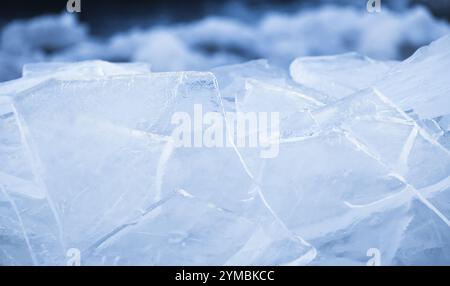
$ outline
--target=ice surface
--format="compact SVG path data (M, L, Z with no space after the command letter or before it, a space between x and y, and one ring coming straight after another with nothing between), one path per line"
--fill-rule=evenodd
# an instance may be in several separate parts
M172 75L139 76L111 80L107 79L87 81L49 81L17 96L15 105L22 118L27 124L30 145L39 153L39 158L35 162L49 194L55 202L57 209L62 212L62 227L67 226L67 243L72 243L71 239L80 239L83 233L84 240L91 241L91 232L96 233L108 227L109 222L118 223L117 218L126 219L129 212L138 211L141 205L158 200L155 183L156 171L160 154L167 142L162 135L170 135L170 119L165 116L171 113L171 109L181 107L188 100L183 98L189 96L189 87L198 88L205 87L203 96L193 97L192 102L196 99L209 104L211 109L218 108L211 102L216 97L214 83L209 75L180 73ZM104 198L100 201L91 199L92 193ZM82 241L75 241L79 247L85 246ZM73 198L77 203L66 205ZM135 205L133 209L127 208L128 204ZM107 210L114 212L109 216Z
M228 107L227 103L232 103L232 109L236 109L236 105L245 97L252 85L258 82L267 86L262 88L264 93L266 88L278 90L278 94L283 94L284 91L287 91L290 97L301 97L305 98L304 94L308 94L310 104L316 105L332 101L332 98L326 94L305 86L296 83L283 69L273 66L266 60L256 60L240 64L217 67L210 71L216 76L221 92L222 99L224 100L225 107ZM260 96L257 94L261 89L251 92L255 96ZM272 94L269 91L268 95ZM253 84L249 82L251 80Z
M413 112L423 119L431 119L450 114L450 104L448 95L450 91L447 78L450 76L448 66L450 46L450 36L445 36L427 46L420 49L408 59L400 63L386 62L379 62L353 53L335 56L302 58L297 59L290 65L290 72L293 79L299 83L320 91L336 99L343 98L361 89L375 87L396 104L405 111Z
M17 113L10 99L5 97L0 97L0 160L2 163L0 166L0 175L3 185L9 187L15 191L24 195L36 198L40 198L44 197L43 191L39 186L34 173L33 166L29 163L33 155L24 141L23 135L21 131L22 126L19 124Z
M354 93L355 91L376 85L374 79L394 77L395 73L384 75L392 64L378 63L353 55L300 59L291 65L291 73L298 82L317 89L332 96L345 98L323 108L298 106L288 95L286 91L280 97L275 90L267 88L252 95L254 82L246 80L247 89L238 108L248 111L280 111L280 117L290 118L294 109L305 117L313 116L308 128L304 121L290 121L286 130L281 122L281 137L280 154L277 158L264 160L258 157L258 153L242 147L239 151L257 180L263 194L275 212L288 227L318 247L318 255L312 264L348 264L361 265L366 258L362 253L373 246L382 249L383 264L418 265L448 264L449 222L450 213L447 202L449 197L450 153L444 147L449 144L444 134L447 126L445 115L436 119L422 119L414 113L414 117L410 117L392 102L384 93L377 89L370 89ZM437 61L445 62L447 57L443 56L447 50L441 40L431 45L434 49L425 55L437 62L422 67L436 70L442 67L437 80L430 78L427 82L430 89L416 106L420 108L437 94L441 100L449 85L445 83L446 71ZM422 77L420 71L410 72L409 67L416 64L412 59L400 64L404 68L397 73L407 74L412 84L419 87L415 80ZM410 86L400 84L392 79L392 86L400 88ZM421 245L422 238L428 242ZM296 168L290 168L294 161Z
M19 79L3 83L0 83L0 96L13 96L18 93L22 92L46 81L51 79L66 80L70 80L83 79L87 80L97 78L112 77L117 76L147 74L150 72L150 65L143 63L112 63L96 60L98 61L88 61L73 63L40 63L24 65L22 73L23 77Z
M85 61L87 62L67 63L60 63L56 62L50 63L37 63L24 65L22 73L22 77L26 78L37 77L43 77L45 76L55 78L55 77L62 78L59 76L64 76L71 79L79 78L84 79L82 78L90 79L94 77L114 76L125 75L145 74L150 72L150 68L148 64L144 63L123 63L119 64L117 63L113 64L108 62L100 61Z
M138 220L127 225L130 230L126 231L121 230L116 233L114 238L106 238L98 243L92 251L93 261L105 264L134 265L201 265L289 265L306 264L314 256L314 252L300 240L273 223L260 224L239 215L195 197L182 190L172 195L163 204L156 206Z
M210 72L149 72L147 65L135 64L122 65L99 61L64 64L38 64L25 67L23 78L0 85L0 265L66 265L68 249L80 249L82 265L366 265L368 249L380 249L382 265L433 265L450 263L450 152L447 95L448 38L443 38L401 63L377 62L356 54L297 59L291 66L292 80L286 71L261 60L215 68ZM204 131L195 128L196 109L201 105L202 115L212 111L226 127L224 136L246 141L256 134L262 141L256 146L233 144L208 146L203 141L197 145L194 137ZM249 125L245 134L239 133L228 116L231 111L252 114L277 113L280 125ZM193 121L194 127L188 132L193 146L180 146L175 143L173 116L181 112ZM270 157L260 155L272 148L278 152Z
M304 130L313 130L312 135L281 137L279 156L273 159L260 159L255 152L244 148L239 150L261 189L262 193L278 217L292 230L307 240L319 243L317 264L360 264L367 259L361 254L372 246L383 250L384 264L432 264L436 258L427 254L431 248L433 252L448 253L450 212L444 202L448 201L450 182L450 153L431 138L429 134L379 92L367 90L328 106L314 110L310 113L313 119L309 123L319 125L307 128L303 125L297 125ZM434 223L426 227L443 240L429 246L420 246L415 242L415 261L409 261L400 252L403 247L402 240L415 240L413 228L420 228L420 219ZM288 101L278 97L277 105L286 104L285 113L292 104ZM384 230L395 236L386 243ZM351 239L348 243L340 242L344 237ZM446 261L447 256L436 261ZM291 124L289 128L296 128L295 124ZM404 234L400 229L408 229ZM407 224L412 220L415 225Z
M222 112L216 79L209 73L184 72L96 78L89 80L50 79L15 95L13 105L17 121L9 123L8 140L18 137L14 143L19 151L26 146L33 155L27 162L39 184L40 196L33 196L2 178L1 184L7 206L4 210L6 217L18 216L16 224L6 226L12 240L24 240L28 250L17 253L6 252L1 257L3 264L60 264L69 248L81 249L86 264L222 264L226 263L237 264L305 264L314 257L314 248L293 235L278 222L252 192L253 182L245 171L233 149L176 149L170 137L173 127L170 123L173 112L186 112L192 116L194 104L201 104L205 112ZM35 223L30 227L21 222L30 218L20 215L25 209L39 204L50 230ZM139 258L131 248L123 248L133 237L148 233L151 239L153 231L156 240L138 239L133 243L135 250L146 254ZM28 237L47 236L54 238L44 243ZM225 249L217 248L219 244L225 247L222 239L225 231L230 242ZM8 174L16 170L16 165L1 164ZM20 164L23 160L14 157L13 163ZM224 226L220 221L228 224L228 230L220 230ZM15 248L6 242L3 249ZM198 258L191 256L196 246ZM44 248L45 256L38 251L39 246ZM1 106L11 103L8 97ZM220 232L211 231L215 226Z
M335 99L341 99L359 90L366 88L384 76L396 62L380 62L360 55L355 53L349 53L335 56L313 57L298 58L290 65L290 73L293 79L299 83L322 92L329 95Z
M450 76L449 64L450 58L450 36L446 36L429 45L420 49L412 56L391 70L387 76L376 84L377 88L398 105L405 110L412 110L422 118L433 118L450 114L450 99L448 95L450 92L450 87L447 80Z

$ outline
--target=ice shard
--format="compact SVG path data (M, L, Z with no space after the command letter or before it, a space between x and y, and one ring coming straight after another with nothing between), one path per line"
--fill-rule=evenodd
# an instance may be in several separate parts
M310 57L297 58L290 66L290 74L295 81L303 85L322 92L337 100L345 97L355 92L369 87L378 80L382 78L392 67L396 65L396 62L386 62L374 60L356 53L348 53L346 54L332 56Z
M315 257L315 250L274 222L264 223L263 216L260 216L260 222L256 222L229 210L221 208L207 201L198 198L184 190L178 190L165 198L163 203L153 206L141 217L117 230L113 233L93 244L87 253L95 264L118 265L275 265L300 265L308 263Z
M37 181L31 160L33 155L25 142L23 130L18 119L17 113L10 98L4 97L0 97L0 160L2 163L0 166L0 175L2 186L10 189L23 195L36 198L41 198L45 196Z
M91 79L97 77L113 76L146 74L150 72L150 66L145 63L111 63L99 60L95 61L89 61L70 63L57 62L47 63L37 63L24 65L22 72L22 78L43 77L45 76L55 78L60 78L63 76L68 79L77 79L75 78L84 79Z
M262 194L275 213L292 231L310 241L318 243L318 256L314 263L325 264L359 264L366 260L365 252L370 246L382 249L385 255L385 264L413 263L404 259L400 245L384 243L378 229L394 234L399 242L403 239L413 239L414 228L426 227L445 241L435 243L433 251L447 251L450 212L443 202L448 200L450 165L450 153L432 138L428 133L377 90L366 90L328 106L311 111L313 134L280 138L279 154L276 158L264 159L258 157L258 153L246 148L238 148L259 186ZM414 263L428 263L434 259L426 246L415 250L417 254ZM345 243L340 242L347 235L353 242L344 247ZM395 223L387 220L379 222L380 217L395 217ZM393 229L407 229L406 233L398 232ZM408 225L411 220L415 221L416 226ZM332 245L336 245L336 249L326 249ZM427 225L431 218L434 224ZM286 101L286 107L292 106Z
M270 65L267 60L254 60L246 63L219 67L212 69L211 71L217 78L221 93L222 98L224 101L225 107L228 107L227 102L231 102L231 106L229 109L234 110L236 102L242 99L246 92L248 85L247 81L251 80L265 83L279 89L285 89L289 93L307 94L315 101L324 103L331 101L331 97L326 94L299 84L293 80L291 78L283 69Z
M95 237L103 233L135 212L139 212L144 205L156 201L158 194L156 184L157 168L161 153L167 142L166 137L170 135L170 117L166 117L176 109L182 112L185 102L198 100L215 109L216 92L213 78L207 74L188 74L181 73L130 77L126 78L68 82L53 80L16 96L14 103L26 132L25 139L36 157L33 163L54 204L64 231L64 240L69 244L75 244L81 248L89 243ZM204 96L194 96L192 89L204 90Z
M420 49L411 57L392 69L386 76L374 85L389 98L404 110L412 110L422 118L434 118L450 114L450 100L448 96L450 89L448 82L450 74L449 66L450 40L450 36L446 36Z
M143 75L106 76L88 80L76 78L70 80L54 78L46 80L7 99L3 105L13 108L14 121L6 125L13 130L7 134L10 141L17 134L17 147L26 146L32 155L28 161L42 193L41 197L24 196L18 187L2 180L2 201L5 205L5 217L17 216L15 224L6 224L8 235L24 242L22 247L5 246L22 252L18 253L6 252L2 261L7 264L63 265L67 249L80 249L85 265L121 264L169 265L174 264L306 264L316 256L313 247L289 231L260 201L252 179L245 170L233 148L176 148L171 135L175 127L172 123L172 115L180 111L194 119L194 106L200 105L205 113L213 112L221 115L223 111L215 78L211 73L183 72L179 73L155 73ZM42 221L49 223L44 227L31 216L22 214L29 209ZM137 239L142 233L155 231L155 239ZM46 243L32 239L40 234L50 237ZM134 238L135 251L145 252L139 256L128 246ZM17 170L12 166L1 164L6 171ZM230 240L226 247L223 241L224 232ZM213 233L214 227L221 229L225 227L224 231ZM186 211L192 207L192 216Z
M342 98L362 89L375 87L396 104L405 111L414 111L421 119L430 119L450 114L448 97L449 89L448 80L449 72L448 65L450 41L450 36L446 36L420 49L408 59L400 63L380 62L353 53L335 56L299 58L290 65L290 73L295 81L304 85L325 93L336 99Z
M0 84L0 96L13 96L18 93L22 92L48 80L52 79L65 80L87 80L97 78L131 75L144 75L150 73L150 67L148 64L140 63L112 63L96 60L98 61L88 61L72 63L37 63L24 65L21 78Z

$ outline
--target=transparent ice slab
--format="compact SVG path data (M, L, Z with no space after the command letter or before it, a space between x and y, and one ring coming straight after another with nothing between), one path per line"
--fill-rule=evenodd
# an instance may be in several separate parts
M450 59L450 36L446 36L420 49L411 57L392 69L386 76L375 84L379 90L404 110L412 110L423 119L428 118L434 118L445 115L450 114L450 99L448 95L450 92L450 86L448 82L450 75L449 63Z
M23 65L22 77L26 78L47 76L50 77L58 77L63 75L67 78L73 79L77 78L81 78L89 79L95 77L130 75L146 74L150 72L150 66L146 63L111 63L98 60L89 61L70 63L57 62L45 63L36 63Z
M284 89L289 93L307 94L318 102L329 102L330 100L329 96L316 90L303 86L293 81L287 73L283 69L270 65L267 60L261 59L263 60L256 60L240 64L218 67L211 70L217 78L225 108L227 110L234 110L235 106L235 103L243 97L247 91L247 81L252 80L272 85L275 88Z
M9 202L6 217L22 213L33 205L40 206L48 217L43 218L52 232L30 219L31 226L20 223L20 219L6 228L19 240L20 228L25 237L43 235L55 238L53 244L46 246L46 256L42 255L33 241L18 247L22 252L14 254L6 253L4 261L8 264L64 264L66 251L71 248L80 249L85 264L196 264L203 258L206 263L253 264L307 264L315 255L314 248L288 231L270 212L264 204L254 204L260 199L254 191L254 183L243 167L233 148L175 148L171 136L174 127L171 123L171 116L176 112L185 112L193 119L193 105L201 104L204 112L222 112L216 81L212 74L188 72L155 74L86 80L49 80L15 96L13 101L19 123L23 128L20 133L33 154L31 165L44 190L44 198L36 199L18 195L14 187L8 188L3 201ZM140 231L152 231L166 219L173 224L157 230L161 237L173 238L172 229L179 229L188 235L199 236L203 239L196 251L199 258L194 257L188 248L174 252L171 243L157 253L152 250L162 247L159 240L128 241L137 235L129 226L149 217L158 218L149 224L136 224ZM222 236L209 236L210 229L223 226L214 219L230 221L228 237L230 241L225 251L212 246L223 243ZM186 209L196 206L189 203L166 201L175 191L186 197L195 196L204 207L198 207L199 213L190 218ZM134 255L132 249L122 248L123 244L139 246L136 250L151 249L141 256ZM108 240L109 250L99 256L92 251L101 245ZM211 205L215 206L221 212L208 213ZM160 259L161 253L166 253L168 259ZM191 230L190 225L199 225ZM11 193L16 196L10 201ZM26 244L29 251L23 251ZM32 259L25 255L29 252Z
M259 221L250 220L234 212L219 207L202 199L196 197L184 190L180 190L165 197L163 203L154 206L143 216L125 226L111 235L99 241L87 252L95 264L117 265L284 265L300 265L308 263L315 256L315 251L300 239L292 235L275 222L267 222L267 216L261 215Z
M30 197L41 198L45 196L42 189L39 185L39 183L35 176L32 164L31 164L33 155L24 140L23 134L21 131L22 126L20 125L16 111L10 98L4 97L0 97L0 183L5 188L13 189L14 191Z
M303 85L325 93L335 100L341 99L359 90L367 88L380 79L397 63L393 62L387 62L377 61L361 55L357 53L347 53L339 55L315 57L308 57L298 58L291 63L290 68L290 76L297 82Z
M448 194L450 169L450 154L435 139L377 90L367 90L353 95L326 107L311 111L315 132L309 135L280 138L279 154L276 158L262 159L257 151L246 148L238 148L248 168L257 182L263 196L276 215L292 231L308 240L317 243L318 255L314 263L323 264L361 264L368 260L365 252L371 247L381 247L387 264L410 263L400 252L400 244L383 242L383 235L396 235L396 239L414 239L414 229L424 227L432 217L431 231L445 240L434 241L434 249L447 250L450 211L448 207L439 206L448 199L436 200L437 194ZM415 263L427 263L434 259L428 255L428 247L418 248ZM395 214L395 220L388 222L391 212ZM427 219L421 220L424 215L423 206L427 211ZM417 225L406 228L412 219ZM411 208L412 201L419 203L417 207ZM387 220L379 222L381 216ZM375 221L372 225L366 222Z
M48 80L54 79L63 80L86 80L98 78L131 75L144 75L150 73L150 65L143 63L111 63L103 61L95 60L93 61L88 61L72 63L37 63L24 65L22 74L22 78L3 83L0 83L0 96L13 96L28 89L36 86Z
M448 38L444 38L418 52L405 62L393 65L387 75L382 75L393 63L380 63L354 54L298 60L294 63L308 69L308 77L301 72L298 79L312 82L295 83L282 71L269 65L265 60L213 69L213 73L150 73L141 65L118 65L101 62L87 62L72 64L41 64L25 67L25 78L0 85L0 112L0 265L65 265L69 248L80 248L83 265L201 265L348 264L363 265L368 261L367 249L380 249L382 265L449 264L450 172L447 83ZM195 104L201 104L203 113L216 112L235 138L266 134L256 148L243 145L182 147L174 145L172 115L180 111L192 118ZM222 111L279 113L279 138L268 137L273 126L263 124L240 135L223 116ZM262 151L276 150L274 157L262 157ZM199 131L192 130L189 135L193 138Z
M158 192L156 184L161 153L167 142L166 137L171 133L170 116L175 110L182 111L194 102L203 103L205 109L217 110L217 97L214 78L209 74L179 73L87 81L50 81L17 96L14 103L19 115L20 121L24 128L23 134L34 156L33 166L46 189L46 194L54 202L54 209L62 234L62 244L82 248L87 245L96 237L103 234L141 209L146 204L157 200Z
M353 53L334 56L298 58L290 65L290 74L295 81L306 86L322 92L335 99L340 99L362 89L375 87L402 109L406 111L413 111L422 119L433 119L450 113L450 103L448 95L450 88L448 83L449 69L450 36L445 36L430 44L420 49L408 59L400 63L392 62L379 62L363 56Z
M237 110L245 112L250 111L266 111L279 112L283 110L286 114L286 115L301 111L309 110L313 110L326 105L322 102L309 95L287 86L283 86L275 85L261 81L252 79L245 80L245 92L242 97L237 99Z

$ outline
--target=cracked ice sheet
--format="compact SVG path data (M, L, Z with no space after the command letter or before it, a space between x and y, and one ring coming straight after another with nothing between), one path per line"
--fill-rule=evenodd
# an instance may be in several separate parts
M42 190L39 186L32 168L30 164L31 156L26 144L24 142L17 119L18 119L10 98L4 97L0 97L0 162L2 162L0 166L0 184L7 188L13 189L21 194L36 198L41 198L46 197Z
M60 239L60 232L49 202L45 199L30 198L17 193L9 187L0 184L0 264L5 265L64 265L65 251Z
M407 111L407 115L414 119L418 125L422 128L431 136L433 140L435 140L440 143L443 147L450 151L450 133L448 130L449 126L448 125L448 116L440 116L436 118L430 119L422 119L416 114L411 110Z
M208 204L218 203L232 210L247 220L264 211L265 206L256 206L255 195L251 193L251 180L243 169L233 149L224 149L223 155L214 149L202 148L196 151L188 149L173 150L166 136L171 133L168 117L175 111L185 111L192 115L193 103L202 103L205 111L221 111L215 80L210 73L172 73L88 81L50 81L16 96L14 103L20 115L20 122L24 127L24 134L34 153L38 155L32 165L45 184L47 197L59 232L59 241L63 249L76 247L86 252L102 244L104 237L109 241L117 236L115 230L121 235L128 225L147 212L150 205L161 203L168 194L181 188L186 188ZM259 256L253 263L306 263L314 257L314 248L286 231L276 236L272 235L262 242L253 242L255 235L239 237L240 252ZM270 260L265 253L257 253L260 243L266 245L268 253L283 251L284 243L277 244L278 240L289 239L289 250L294 254ZM254 230L257 234L265 229L284 226L268 215L265 223L255 224ZM53 253L47 260L39 256L38 264L56 264L62 253ZM126 264L132 259L137 263L150 264L154 261L150 254L142 259L136 257L120 262ZM180 181L172 179L173 170L179 172L179 168L187 171ZM231 179L215 192L211 192L228 172ZM237 255L242 258L230 259L229 263L236 264L252 263L250 260L242 260L246 255ZM204 255L217 259L222 254L205 248ZM20 198L19 202L26 206L36 202ZM152 215L167 215L159 211L152 211ZM218 160L207 160L212 157L222 157L222 163ZM187 217L183 215L173 219L182 221ZM101 263L87 260L86 263ZM35 233L25 227L26 232ZM194 228L191 235L197 235ZM240 176L243 180L234 180ZM208 177L210 184L205 183Z
M448 150L450 151L450 131L446 131L438 140L440 144Z
M312 113L321 126L338 128L350 133L359 142L360 146L389 169L391 174L407 184L406 190L409 194L403 194L397 198L388 196L374 204L358 205L353 204L352 208L359 208L363 212L392 201L393 206L384 213L380 209L376 210L375 214L353 224L352 231L342 230L334 234L333 242L329 244L331 240L323 239L318 240L327 241L324 246L333 247L332 252L341 256L346 252L353 252L351 244L363 239L367 234L367 224L372 229L376 229L375 236L371 240L372 246L377 245L383 250L384 264L448 264L450 256L438 253L449 253L449 246L450 239L449 224L450 210L447 203L450 199L450 155L435 139L399 109L394 106L383 94L377 92L362 92L342 101L335 106ZM390 245L383 241L383 237L392 235L394 243ZM410 197L404 205L395 206L394 200L400 200ZM420 245L421 238L428 235L431 239L428 243ZM416 247L414 256L404 250ZM398 225L388 222L393 217L397 217ZM337 242L347 236L348 244ZM349 114L344 117L338 114ZM389 141L389 147L384 143ZM400 233L396 229L402 229Z
M408 201L398 204L392 201L384 206L380 204L373 209L367 208L360 209L362 219L357 219L349 226L310 241L318 250L317 258L311 264L316 265L364 265L367 260L366 251L371 248L378 248L381 253L381 265L448 265L450 260L449 252L450 232L448 226L441 220L436 218L436 214L411 194L405 192L402 199L399 195L396 200ZM448 202L448 193L446 200Z
M144 75L149 73L150 69L149 65L142 63L121 63L123 64L105 62L96 60L97 61L86 61L74 63L42 63L28 64L23 67L23 77L15 80L9 81L4 83L0 83L0 96L13 96L44 82L51 79L66 80L85 80L108 77L131 75Z
M443 131L450 131L450 115L445 115L441 117L440 116L437 121L440 127Z
M420 127L417 123L398 108L387 98L381 93L376 90L367 90L358 93L333 105L313 112L313 116L320 126L327 129L337 128L349 133L361 144L361 148L366 148L374 158L390 168L394 172L402 177L416 188L420 188L437 183L447 177L450 173L449 152L433 139L427 131Z
M150 131L156 131L161 134L170 134L170 126L167 117L174 107L183 110L183 104L189 105L193 102L203 102L205 110L209 106L212 111L217 107L214 103L216 96L213 78L207 74L189 74L179 73L86 81L50 81L17 96L14 103L17 109L24 127L26 139L36 157L33 164L47 189L47 194L54 203L56 212L59 219L64 244L82 249L95 239L140 210L146 204L156 200L158 195L155 184L160 154L166 144L163 136L153 135ZM199 90L195 96L195 89Z
M11 103L10 98L0 98L0 219L0 265L36 265L47 261L55 264L62 261L54 258L62 253L62 247L59 242L58 229L49 204L45 197L45 191L37 178L30 162L32 157L24 141L17 119L17 115Z
M421 48L412 56L395 67L382 79L378 81L375 85L381 92L404 110L412 110L423 119L437 117L450 114L450 100L448 95L450 92L450 85L447 80L450 76L449 64L450 66L450 36L445 36L425 47Z
M236 110L245 112L250 111L267 111L271 109L274 111L279 111L283 110L283 116L289 116L299 111L312 110L325 106L325 104L314 97L307 93L292 89L285 85L283 86L275 85L258 80L250 79L245 80L245 95L237 99L236 103L237 107ZM251 110L246 110L246 107L250 107ZM275 101L272 99L278 99Z
M290 74L293 80L305 86L322 92L328 95L336 101L350 95L355 92L366 88L381 78L393 67L398 63L394 62L384 62L374 60L356 53L348 53L339 55L314 57L306 57L298 58L291 63L290 68Z
M450 114L450 101L448 95L450 91L448 80L450 75L448 67L449 66L450 36L445 36L430 44L420 49L408 59L400 63L380 62L353 53L335 56L298 58L290 65L290 73L294 80L306 86L323 92L334 98L339 99L366 88L375 87L391 100L405 111L413 110L421 119L430 119Z
M395 243L389 245L382 243L386 236L394 234L398 243L402 239L413 239L414 229L423 227L423 221L432 218L433 222L430 231L444 240L435 242L434 251L447 250L450 241L448 219L450 212L438 203L449 199L437 200L437 193L448 199L450 160L448 152L438 144L422 129L378 92L365 91L319 110L311 111L312 115L320 131L310 136L282 138L278 157L271 159L260 159L254 150L239 148L246 164L250 166L256 180L261 188L263 195L278 217L293 231L313 243L318 248L318 260L314 263L325 264L339 263L339 256L350 257L345 263L366 263L365 251L371 247L381 246L386 257L386 263L409 263L407 258L396 252L402 249ZM363 238L364 242L339 245L338 241L344 237L353 242L352 234ZM433 258L427 255L428 248L424 247L416 251L422 254L422 260L417 262L430 262ZM398 215L395 222L379 222L378 217L387 218L388 211ZM364 223L374 219L373 228ZM406 230L403 232L388 232L394 229ZM385 147L385 142L391 142L392 148ZM408 224L412 220L416 221L415 225Z
M211 70L217 78L224 104L225 110L229 110L234 111L236 107L236 103L246 94L246 90L248 86L248 80L253 80L271 85L274 88L278 87L279 90L283 90L289 93L307 94L316 101L319 102L327 103L331 101L328 95L301 85L292 80L288 74L283 70L269 64L266 59L250 61L242 64L231 65L218 67Z
M41 77L47 76L54 78L60 78L62 76L72 79L91 79L94 77L117 76L124 75L139 75L150 73L150 66L146 63L111 63L98 60L92 61L85 61L73 63L60 63L56 62L48 63L36 63L23 65L22 78Z
M164 204L158 205L150 212L133 223L128 229L97 245L95 249L87 253L90 257L90 263L108 265L284 265L300 265L308 263L314 258L315 250L269 219L263 215L259 217L259 222L255 222L230 211L198 198L184 190L180 190L168 196Z
M435 119L431 119L421 120L417 122L422 125L443 147L450 151L450 115L444 115L446 116L441 116Z

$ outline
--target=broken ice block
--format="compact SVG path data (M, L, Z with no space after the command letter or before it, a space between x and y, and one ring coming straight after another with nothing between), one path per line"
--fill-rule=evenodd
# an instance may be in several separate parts
M432 119L421 119L417 118L416 120L418 124L429 132L431 136L435 139L445 148L450 151L450 115L445 115Z
M415 186L420 187L438 182L450 174L450 164L448 152L443 148L423 129L397 107L379 91L365 91L358 93L331 106L327 106L322 110L314 111L313 116L322 128L338 128L349 132L371 151L375 157L379 159ZM429 164L430 169L424 174L424 166Z
M236 84L235 80L249 78L262 81L267 80L274 84L276 83L281 84L285 83L286 75L285 71L279 68L274 67L269 64L267 60L261 59L263 60L257 60L251 61L241 64L237 64L233 65L223 66L212 69L212 71L218 79L221 89L228 89L226 88L233 84Z
M149 65L142 63L125 63L121 64L104 62L105 61L83 61L85 62L69 63L42 63L28 64L23 67L23 77L18 79L3 83L0 83L0 96L12 96L38 85L50 79L67 80L86 80L98 78L130 75L144 75L149 73L150 69Z
M434 212L410 192L404 192L400 195L380 202L376 204L364 206L354 206L355 217L351 226L329 234L311 240L318 250L318 255L311 265L367 265L377 254L380 265L448 265L450 249L449 247L450 237L449 227L445 222L438 218ZM366 216L368 212L372 213Z
M444 38L399 64L393 64L377 62L354 54L297 60L291 67L292 74L302 84L294 82L280 70L260 61L213 69L213 73L150 73L142 64L119 65L96 61L70 64L38 64L24 67L24 78L0 85L0 110L0 265L64 265L68 248L81 249L83 265L231 265L366 264L367 250L376 248L381 252L381 264L449 264L450 166L447 90L445 82L448 38ZM226 127L222 140L206 143L204 121L199 131L195 111L200 105L203 115L212 111ZM248 126L247 133L240 134L223 111L234 111L267 116L269 121ZM173 116L178 111L192 120L188 135L191 146L175 145ZM226 145L228 132L239 142L257 138L257 147L237 144ZM270 157L262 155L263 151L276 151Z
M0 98L0 185L3 187L26 196L37 198L41 198L45 197L44 192L35 176L35 170L32 161L33 155L24 140L24 131L18 120L17 114L9 97Z
M291 80L289 76L284 70L270 65L267 60L254 60L246 63L219 67L218 67L211 70L217 78L221 93L226 108L227 101L232 103L231 110L233 110L235 102L240 99L246 93L246 81L250 79L265 83L281 89L286 89L294 93L307 94L315 100L319 102L329 102L328 96L317 91L300 85Z
M412 199L420 202L430 211L436 224L441 226L433 231L441 232L450 226L448 219L450 215L448 208L439 207L438 203L434 202L436 194L449 188L450 162L450 153L441 146L423 129L379 92L366 90L323 108L311 111L314 122L319 127L317 131L309 136L305 136L280 139L279 154L276 158L262 159L246 148L238 148L246 164L260 187L261 193L276 215L288 228L309 241L315 242L324 247L334 244L339 245L339 241L346 233L362 240L357 244L349 245L347 260L340 263L361 263L367 260L364 254L368 245L378 245L383 238L377 234L379 227L388 232L397 228L402 229L406 227L410 218L416 216L416 209L408 210ZM376 220L377 213L396 213L396 224L389 227L389 223L377 223L377 227L365 227L359 234L351 229L352 225L365 221ZM339 249L319 251L317 264L337 263L336 257L340 256ZM396 254L396 247L383 244L390 256L386 263L394 263L395 259L400 259ZM421 253L424 260L428 259L426 247L416 251ZM320 256L333 252L333 258ZM397 233L397 239L401 238L403 234ZM436 243L442 248L445 244Z
M268 120L267 124L261 120L255 130L251 130L252 124L247 125L248 132L244 134L238 134L237 128L233 128L235 141L241 136L251 137L254 132L265 132L269 135L276 131L280 133L279 136L284 139L297 136L309 135L314 132L316 126L310 112L326 105L319 101L310 93L301 92L297 89L286 86L282 86L274 85L257 80L247 79L245 82L245 88L241 97L236 99L236 111L250 114L252 113L260 115L262 113L266 116ZM273 112L276 113L279 120L279 127L276 122L271 122ZM227 122L229 126L231 124L236 125L236 118L235 121Z
M10 98L0 98L0 265L37 265L45 263L62 264L63 248L60 242L58 225L53 214L51 204L48 200L45 188L37 176L37 167L34 163L34 156L24 138L26 132L19 121L18 116Z
M412 110L423 119L428 118L435 118L444 115L450 114L450 86L448 78L450 77L450 36L446 36L420 49L411 57L392 69L384 78L378 81L375 85L381 92L404 110Z
M119 265L281 265L285 264L298 265L306 264L314 257L315 253L313 249L302 241L284 230L274 222L262 224L256 223L238 214L222 208L196 197L184 190L179 190L174 193L167 195L163 202L154 206L144 215L132 222L127 224L95 243L87 252L89 259L94 264Z
M85 264L158 264L306 264L315 257L314 248L288 231L270 212L264 204L256 203L261 199L254 190L254 184L233 148L176 148L173 143L171 117L175 112L185 112L193 119L194 106L200 104L204 112L222 112L216 81L210 73L188 73L138 75L90 80L49 80L16 95L13 102L18 115L17 120L25 130L21 134L33 155L31 162L45 192L45 199L17 199L23 206L42 205L53 221L49 226L57 232L43 231L52 235L59 248L48 246L46 256L36 250L34 243L29 244L29 251L33 256L33 264L60 264L67 249L76 248L81 250ZM19 223L7 227L12 231L22 230L30 236L35 236L41 228L40 223L30 226ZM8 263L27 264L23 253L17 253ZM157 233L149 238L143 233ZM224 245L224 234L229 240Z
M164 172L161 179L161 189L162 195L166 195L170 193L174 190L183 189L200 199L204 201L212 203L222 208L235 212L248 211L249 203L258 195L250 190L254 184L246 172L233 148L228 147L212 148L186 148L182 147L171 150L171 156L167 160L164 167Z
M431 119L450 113L450 103L447 95L450 91L450 86L447 79L449 75L448 65L450 41L450 36L446 36L421 49L408 59L400 63L378 62L352 53L336 56L299 58L292 63L290 68L291 74L294 80L306 86L323 92L337 99L345 97L356 91L367 88L375 87L391 100L405 111L413 110L421 119Z
M437 119L437 121L439 125L443 131L450 131L450 115L445 115L441 117Z
M26 196L16 192L16 186L4 185L0 184L0 265L64 265L65 247L61 237L61 231L51 202L47 197L43 198L38 198Z
M445 148L450 151L450 131L446 131L438 140L438 142Z
M245 80L245 94L236 101L238 111L251 111L255 112L262 111L284 112L288 115L300 111L316 109L325 105L325 104L314 98L304 93L302 93L295 89L289 88L288 86L284 87L279 86L252 79Z
M215 111L219 109L215 80L210 73L175 73L125 77L112 79L106 78L89 81L65 81L51 80L16 96L14 102L21 122L26 130L25 139L35 157L33 162L50 198L54 203L63 231L64 242L70 246L83 248L99 236L109 231L148 204L158 199L158 177L161 171L158 166L172 129L170 120L173 112L184 111L191 115L193 103L202 103L205 110Z
M98 60L94 61L90 61L71 63L60 63L56 62L48 63L37 63L24 65L22 74L23 78L40 77L44 76L61 79L62 76L66 79L90 79L94 77L129 75L136 75L149 73L150 69L149 65L145 63L113 63Z
M370 87L373 83L382 78L396 63L392 62L383 62L374 60L356 53L349 53L345 54L333 56L309 57L297 58L290 66L290 73L292 77L296 82L324 93L336 100L343 98L359 90Z

